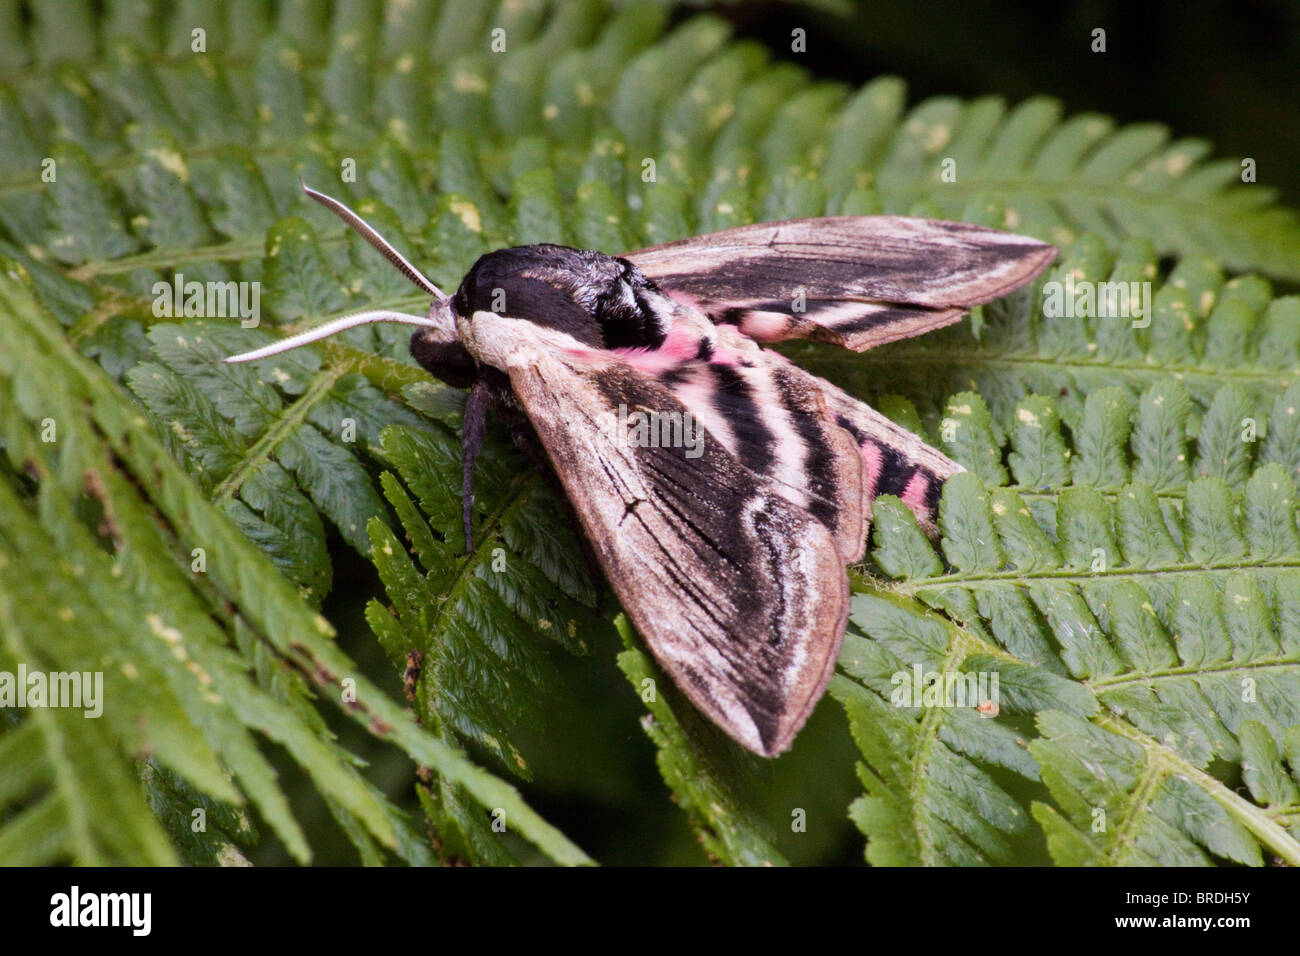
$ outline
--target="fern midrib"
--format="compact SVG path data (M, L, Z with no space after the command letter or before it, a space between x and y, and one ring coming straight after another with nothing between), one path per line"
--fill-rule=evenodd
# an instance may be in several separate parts
M512 481L514 489L507 497L503 505L491 514L489 519L477 533L480 544L470 553L459 559L456 573L444 596L438 603L426 635L421 636L430 642L441 633L450 608L459 606L463 591L474 569L480 566L496 531L526 498L526 492L536 478L536 471L521 471ZM522 755L510 740L498 740L503 759L508 754L522 769L527 766ZM447 737L455 738L455 732L444 729L442 717L435 712L439 725L439 737L454 746L456 741ZM437 681L436 668L429 673L433 680Z
M1300 558L1219 565L1209 565L1186 563L1175 565L1134 570L1130 568L1093 572L1074 570L1021 572L1017 571L987 572L949 575L939 578L928 578L918 582L912 580L889 582L889 587L898 593L910 597L917 597L926 592L945 589L955 585L971 585L1009 583L1031 583L1038 580L1083 584L1103 579L1142 582L1161 575L1206 574L1226 574L1234 572L1262 570L1283 570L1300 568Z
M215 505L231 500L252 473L268 461L274 449L296 429L304 423L310 411L346 372L346 369L325 369L313 381L307 390L294 402L283 411L270 428L264 431L235 470L214 488L211 499Z
M473 570L484 561L487 548L497 530L505 523L506 519L525 499L525 495L537 477L534 470L525 470L516 475L511 483L513 487L500 507L490 515L483 527L475 532L480 543L474 550L458 559L457 572L443 599L439 604L431 625L432 634L441 633L441 625L449 608L457 605L464 585Z
M1063 199L1078 199L1105 206L1123 202L1149 210L1175 210L1181 215L1195 217L1197 221L1204 221L1207 206L1231 194L1230 190L1221 187L1208 196L1184 197L1173 191L1145 190L1121 181L1116 183L1095 183L1084 181L1077 176L1068 179L1048 180L1033 178L983 179L976 177L960 177L952 183L930 183L915 180L916 192L934 196L950 193L966 196L1002 192L1032 195L1057 204ZM1129 171L1141 168L1143 164L1154 158L1170 144L1166 143L1129 167ZM1230 211L1219 210L1216 214L1218 221L1234 221ZM1188 165L1187 173L1203 167L1202 162ZM1245 212L1258 211L1256 206L1246 206ZM898 191L902 198L909 198L906 191Z
M912 770L908 790L908 798L911 811L913 829L917 837L923 865L934 866L942 863L929 836L930 828L923 823L920 810L922 803L919 787L920 782L928 779L924 771L934 746L944 746L939 735L939 726L949 713L944 707L926 707L918 729L918 744L912 760ZM973 653L987 651L988 645L982 639L959 628L953 628L952 639L940 665L939 672L944 673L954 670ZM998 647L995 651L1001 657L1005 653Z
M110 260L91 260L66 270L66 275L75 281L88 282L102 276L134 272L141 269L148 270L174 271L174 267L199 262L236 262L255 257L261 257L266 247L266 236L255 238L239 239L181 249L178 253L175 247L159 248ZM352 233L346 232L317 234L317 241L323 248L344 244ZM419 248L420 236L402 230L396 237L388 236L390 242L405 243L407 248ZM277 220L296 214L290 211L281 216L277 213Z
M1146 686L1155 681L1220 674L1237 674L1244 671L1263 670L1284 670L1300 668L1300 656L1294 657L1274 657L1251 661L1229 661L1213 664L1160 669L1155 671L1131 672L1125 676L1114 676L1089 679L1082 682L1099 694L1112 689L1130 686Z
M1125 865L1132 854L1138 830L1150 812L1152 798L1171 771L1157 755L1144 750L1144 765L1138 784L1129 795L1115 835L1115 843L1107 855L1114 865Z
M864 366L875 365L893 369L899 365L924 366L1030 369L1035 368L1059 373L1061 369L1126 373L1134 377L1162 381L1172 376L1182 380L1204 380L1208 382L1256 382L1283 389L1300 377L1300 368L1280 369L1236 369L1181 365L1151 365L1143 363L1086 360L1074 355L1058 357L1044 356L1039 353L999 353L995 355L979 354L940 353L931 349L899 349L876 355L874 351L845 355L821 354L806 364L823 367L843 367L851 371L862 371Z
M1013 484L1001 486L1015 493L1024 500L1034 500L1058 503L1061 493L1072 488L1084 488L1095 492L1108 502L1118 502L1124 486L1102 488L1082 482L1077 484L1053 485L1044 490L1044 486L1028 486ZM1157 501L1181 505L1185 502L1187 493L1185 486L1181 488L1170 488L1159 491L1153 491L1153 496ZM1207 474L1196 474L1194 478L1215 477Z
M148 303L143 298L132 295L116 287L98 285L93 289L96 298L90 310L67 331L68 340L75 344L116 317L127 315L134 315L146 326L169 320L164 317L154 317Z
M107 157L95 156L94 169L103 176L119 179L135 173L140 169L139 152L121 151ZM39 174L24 173L16 175L12 169L6 172L13 177L0 184L0 199L13 195L40 194L46 184L42 184ZM240 141L231 140L186 147L184 155L186 162L222 159L228 157L231 148L243 145ZM293 159L301 155L296 143L278 140L273 143L256 145L257 156L264 158L275 157ZM436 150L410 143L403 145L403 153L426 160L436 156ZM350 137L358 135L359 129L316 126L308 131L314 134L329 134L340 133ZM371 132L377 138L384 136L385 129L381 126L364 131Z
M61 59L28 65L21 73L0 72L0 81L10 85L17 89L24 86L31 90L42 90L59 85L61 69L66 66L66 60ZM82 78L98 93L102 83L113 78L113 74L120 67L105 56L102 46L92 58L76 61L81 67ZM149 67L173 69L191 64L193 55L172 56L161 52L149 53ZM313 48L296 46L291 42L304 64L311 63L318 68L327 64L328 58L314 55ZM235 64L242 68L252 67L257 57L228 55L223 52L220 62L224 64ZM105 37L107 43L118 44L128 38L121 36ZM266 23L270 35L276 35L278 29L274 23ZM280 34L287 42L293 38Z
M1300 866L1300 844L1265 810L1248 801L1214 777L1190 762L1177 752L1144 733L1126 721L1102 710L1092 719L1100 726L1138 744L1147 755L1148 763L1156 757L1175 774L1189 779L1214 799L1263 844L1292 866Z

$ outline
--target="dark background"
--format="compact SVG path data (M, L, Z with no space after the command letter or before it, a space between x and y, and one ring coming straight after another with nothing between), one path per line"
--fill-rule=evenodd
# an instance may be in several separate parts
M760 39L777 57L794 61L821 76L859 84L885 73L907 80L912 104L939 93L972 97L998 93L1011 104L1035 95L1050 95L1064 102L1067 114L1095 110L1122 122L1157 121L1168 126L1174 136L1210 139L1218 156L1255 157L1260 183L1279 189L1284 203L1300 207L1300 2L1285 0L1090 0L1072 3L1042 0L845 0L807 6L769 2L705 5L735 24L739 35ZM808 54L790 53L791 29L807 29ZM1091 53L1093 29L1105 28L1107 53Z

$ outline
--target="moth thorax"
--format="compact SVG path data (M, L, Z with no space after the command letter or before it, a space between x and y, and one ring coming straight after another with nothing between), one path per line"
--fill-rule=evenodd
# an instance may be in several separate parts
M665 333L665 313L672 305L628 260L552 244L541 244L498 250L485 254L475 263L450 302L455 313L468 318L481 311L492 311L564 333L588 348L658 347Z

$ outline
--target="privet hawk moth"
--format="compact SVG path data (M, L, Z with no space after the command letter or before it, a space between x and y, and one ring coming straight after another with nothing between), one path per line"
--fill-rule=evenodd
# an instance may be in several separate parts
M786 751L828 684L847 625L850 590L846 567L863 558L873 498L897 494L931 534L942 482L961 467L865 404L758 343L810 338L859 351L955 323L971 307L1007 294L1033 279L1054 259L1056 249L1040 241L966 224L890 216L815 218L744 226L618 256L543 243L499 250L480 256L453 295L446 295L348 207L303 185L310 196L332 210L432 299L426 316L377 310L351 315L226 361L254 361L367 322L398 322L418 326L409 343L415 359L442 382L469 390L463 429L463 512L467 544L472 541L472 471L489 410L504 417L519 441L541 446L613 590L658 662L699 710L747 749L768 757Z

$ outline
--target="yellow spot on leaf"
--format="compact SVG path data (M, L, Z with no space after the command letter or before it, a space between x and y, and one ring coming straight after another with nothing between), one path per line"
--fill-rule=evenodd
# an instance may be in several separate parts
M488 84L485 78L480 74L464 70L459 70L453 73L452 84L456 92L468 94L479 94L487 92Z
M471 232L482 233L482 222L480 213L475 203L464 201L453 201L450 206L451 210Z
M174 150L157 148L148 150L147 155L153 159L183 182L188 183L189 179L188 167L182 155Z
M926 140L926 147L927 152L934 152L945 146L950 140L952 131L950 126L944 125L936 125L930 130Z

